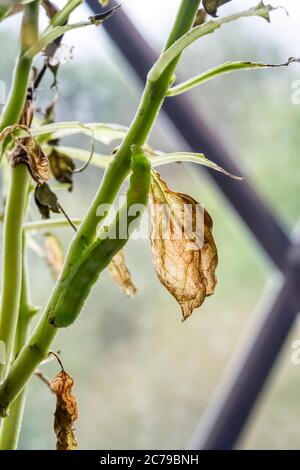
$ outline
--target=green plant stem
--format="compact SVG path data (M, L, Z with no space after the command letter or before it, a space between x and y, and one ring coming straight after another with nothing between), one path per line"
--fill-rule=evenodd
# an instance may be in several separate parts
M0 450L14 450L17 448L21 427L25 403L26 393L25 388L19 395L11 406L10 413L9 417L3 420L0 433ZM28 335L29 325L29 321L22 321L18 327L16 338L16 346L19 345L19 351L23 346L26 341Z
M149 160L141 148L133 145L130 182L126 197L126 202L123 206L117 213L115 219L88 248L75 266L64 287L60 288L57 296L53 298L47 312L48 320L51 324L58 328L65 327L73 323L79 314L82 307L93 285L96 281L101 273L108 265L111 261L114 255L124 247L133 231L138 225L141 217L147 205L151 178L151 166Z
M1 120L0 125L0 132L6 127L15 123L19 121L25 103L29 78L31 64L31 60L23 57L22 56L21 51L18 57L13 76L13 80L11 88L10 93L7 100L7 104L4 109Z
M17 357L20 351L27 340L29 328L32 316L36 313L37 309L31 307L28 290L25 254L25 232L23 232L23 238L22 242L23 254L22 281L20 308L18 320L18 324L14 344L14 357ZM13 403L10 410L10 416L3 420L0 432L0 450L14 450L17 448L21 427L25 403L25 388Z
M11 168L11 180L8 199L5 212L3 239L4 237L3 250L3 279L1 301L0 332L0 340L4 342L6 355L6 364L0 366L1 376L4 377L10 362L14 338L18 317L19 305L21 292L22 272L22 231L23 217L27 198L28 184L29 181L27 168L23 165Z
M46 30L46 31L54 27L62 25L67 21L70 15L82 2L82 0L71 0L66 3L64 7L55 14L51 20L50 24Z
M113 202L124 180L130 171L131 153L131 145L136 144L144 144L151 130L169 87L171 80L179 58L175 58L162 75L156 82L147 82L138 111L127 135L106 172L99 190L75 238L72 243L66 260L65 267L42 317L36 328L14 363L6 379L0 386L0 413L5 416L8 407L21 391L39 364L47 355L51 344L58 330L49 324L48 317L49 309L55 315L55 300L68 283L68 278L76 261L80 258L87 245L94 240L99 219L96 213L100 204ZM166 47L190 29L193 23L201 0L182 0L175 25L172 31Z
M6 364L0 366L0 379L4 378L9 368L18 316L22 281L22 228L24 212L26 204L29 180L28 170L24 164L11 168L11 178L6 207L4 221L3 244L3 263L2 276L3 280L0 303L0 339L5 343ZM31 63L28 59L24 60L23 55L25 48L31 45L29 40L34 42L38 36L38 23L39 1L35 1L25 6L21 30L21 41L19 57L17 63L10 95L0 124L0 130L19 121L22 113L26 98Z

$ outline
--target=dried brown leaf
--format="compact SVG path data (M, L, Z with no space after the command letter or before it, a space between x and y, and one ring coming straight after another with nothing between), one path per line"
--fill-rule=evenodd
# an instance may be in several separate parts
M206 296L213 294L217 282L215 274L218 259L216 246L212 234L212 220L207 211L202 208L194 199L187 195L171 191L157 173L153 173L150 195L150 208L151 230L150 236L155 270L160 281L176 299L181 306L184 320L192 314L194 308L199 307L204 301Z
M217 15L217 9L221 6L227 3L232 0L203 0L203 6L205 10L207 13L208 14L214 17L218 16Z
M74 384L73 378L62 369L50 382L51 389L56 395L57 400L55 413L54 416L54 428L57 438L56 450L75 450L77 447L77 443L74 432L73 427L74 422L78 419L78 412L77 401L75 397L72 393L72 389Z
M18 146L22 148L25 152L25 156L17 158L15 154L12 161L13 165L22 164L26 164L32 177L38 184L42 184L49 180L52 176L49 160L40 147L34 138L30 136L31 137L25 137L17 140Z
M2 147L5 143L6 138L12 137L17 145L15 150L12 155L12 165L15 166L19 164L26 164L32 177L38 184L42 184L49 180L52 176L51 171L50 164L48 159L37 142L32 136L28 125L22 124L16 124L5 128L0 134L0 143L3 142ZM32 109L29 103L27 108L26 105L24 111L22 118L25 121L30 121L32 118ZM27 133L28 137L15 138L14 133L16 131L23 131Z
M75 169L75 165L73 161L70 157L65 155L53 148L51 152L48 157L52 173L55 179L61 183L65 183L69 185L69 191L72 191L73 187L73 174Z
M35 190L34 195L35 202L42 216L42 218L46 219L50 218L50 211L56 213L60 213L61 207L55 194L49 187L46 183L37 186Z
M126 265L125 260L124 254L121 249L112 259L112 260L108 267L111 276L114 282L121 287L121 288L127 296L132 297L134 296L137 290L135 286L132 281L130 273Z
M198 10L193 26L194 27L202 25L205 22L206 18L206 11L202 8Z
M59 238L55 235L51 233L46 233L44 242L46 258L48 264L52 271L54 277L59 276L63 268L64 262L64 256L62 246Z

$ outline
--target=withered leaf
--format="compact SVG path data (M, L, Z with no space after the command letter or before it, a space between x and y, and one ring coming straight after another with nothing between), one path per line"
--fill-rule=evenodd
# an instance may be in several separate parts
M212 220L207 211L202 208L194 199L187 195L171 191L156 171L153 175L150 193L150 211L151 229L150 236L155 270L160 281L177 300L181 307L184 320L192 314L194 308L199 307L204 301L206 296L213 295L217 280L215 275L218 259L216 246L212 234Z
M193 26L194 27L202 25L205 22L206 18L206 11L202 8L198 10Z
M70 157L58 152L54 147L51 152L48 156L52 173L55 179L61 183L65 183L69 185L69 191L72 191L73 187L73 174L75 169L75 165L73 161Z
M44 117L42 123L42 125L45 125L53 123L55 120L55 114L57 102L57 96L55 96L46 107L45 111L44 112Z
M217 9L221 6L227 3L232 0L203 0L203 6L207 14L212 15L210 16L216 17L217 15Z
M110 273L112 278L121 288L127 296L133 297L137 290L132 281L130 273L126 265L125 260L124 254L121 249L112 259L108 267Z
M102 24L105 20L109 19L115 12L115 11L121 7L121 5L116 5L118 6L113 7L107 11L99 14L97 14L88 18L91 23L97 26Z
M26 164L32 177L38 184L42 184L49 180L52 176L51 171L49 160L40 147L34 138L30 136L31 137L27 137L21 138L16 141L17 145L22 148L26 155L14 155L12 161L12 165Z
M46 183L37 186L35 190L34 197L36 204L42 216L42 218L47 219L50 217L50 211L56 213L60 213L60 206L57 197L49 187Z
M28 126L27 127L29 128L31 126L33 118L34 111L33 108L32 98L33 92L31 88L30 87L27 94L27 98L24 107L22 115L21 114L20 125Z
M74 384L72 377L63 370L50 381L50 386L52 390L56 395L57 402L56 403L56 408L54 416L54 429L57 437L56 450L75 450L77 447L77 443L74 432L73 427L74 422L78 419L78 412L77 401L75 397L72 393L72 389Z
M46 58L47 64L50 67L57 67L57 66L66 64L72 60L73 58L73 47L65 44L60 44L59 46L54 42L48 44L43 53Z
M43 184L37 186L35 190L34 195L35 202L42 216L42 218L46 219L50 218L50 211L57 213L62 213L65 217L75 232L78 230L59 202L57 197L53 191L49 187L46 183Z
M47 15L50 20L53 18L53 17L58 11L59 10L57 6L52 2L48 0L43 0L42 3L43 8L44 8Z
M64 256L62 246L59 238L54 234L50 233L46 233L44 242L46 259L49 266L50 267L54 277L55 278L60 275L63 268L64 262Z
M5 140L9 137L13 137L14 132L17 130L21 130L25 132L30 135L30 132L29 127L23 124L13 124L15 125L8 126L1 131L0 134L0 155L1 157L6 146L7 140Z

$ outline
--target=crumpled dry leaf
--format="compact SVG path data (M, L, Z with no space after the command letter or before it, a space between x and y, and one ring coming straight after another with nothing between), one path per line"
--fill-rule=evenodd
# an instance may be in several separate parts
M38 185L35 190L34 194L34 198L37 206L41 214L43 219L50 219L50 211L56 213L60 213L60 206L57 197L49 187L46 183L42 185Z
M57 102L58 98L56 94L54 97L55 98L52 98L50 102L46 107L44 112L44 116L41 124L44 125L51 124L55 122L55 115Z
M52 173L55 179L61 183L65 183L69 185L69 191L72 191L73 187L73 174L75 169L75 165L73 161L70 157L65 155L53 148L51 152L48 156Z
M45 182L43 185L37 185L35 190L34 195L35 202L41 214L44 219L50 219L50 211L57 213L62 213L76 233L77 229L70 218L65 211L58 200L57 196L55 194Z
M53 274L54 278L58 277L62 271L64 263L64 256L62 246L59 238L55 235L51 233L46 233L44 242L45 250L45 254L47 262Z
M135 286L132 281L130 273L125 263L125 259L124 254L121 249L112 259L108 267L111 276L114 282L119 285L126 295L132 297L134 296L137 290Z
M183 320L189 317L195 308L199 307L204 301L206 296L213 294L217 281L215 274L218 260L217 249L212 234L212 220L207 211L202 208L194 199L187 195L171 191L156 171L153 175L150 193L150 209L151 229L150 236L155 270L160 281L176 299L182 308Z
M232 0L203 0L203 6L207 14L212 15L210 16L216 17L217 15L217 10L218 8Z
M206 18L206 10L205 12L204 8L202 8L198 10L193 26L194 27L202 25L205 22Z
M25 153L21 154L17 152L13 154L12 159L12 164L15 166L19 164L26 164L32 177L38 184L42 184L49 180L52 176L49 160L33 137L29 136L17 140L16 142L18 146L22 148Z
M42 5L49 19L51 20L55 14L59 11L58 7L51 1L47 0L43 0L42 3Z
M73 58L73 53L74 47L65 44L61 44L58 46L55 42L51 42L44 50L43 53L46 58L47 64L49 68L55 68L60 65L64 65L70 62Z
M10 136L13 138L17 146L12 155L12 165L15 166L19 164L26 164L32 177L38 184L42 184L49 180L52 177L49 160L48 159L37 142L32 136L28 124L22 124L22 123L6 127L0 134L0 143L2 143L2 148L5 144L5 140ZM28 122L32 120L32 108L29 102L28 106L25 106L22 118L22 122L24 121ZM16 138L13 133L18 130L28 133L28 137ZM19 149L23 149L23 152Z
M57 399L54 423L54 429L57 437L56 450L75 450L77 447L77 442L74 434L73 425L78 417L78 412L77 401L75 397L72 393L72 389L74 384L72 377L63 370L51 380L50 385L51 389L56 395Z

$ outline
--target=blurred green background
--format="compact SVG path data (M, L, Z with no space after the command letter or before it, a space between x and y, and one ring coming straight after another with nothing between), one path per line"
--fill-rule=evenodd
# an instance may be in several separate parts
M214 233L219 252L218 285L216 293L182 325L180 309L175 301L158 281L152 265L149 241L130 241L126 249L127 262L138 290L135 299L127 299L104 271L75 325L60 332L54 348L61 350L64 365L76 381L75 392L79 402L79 419L75 426L80 449L136 449L185 448L196 426L237 346L244 343L250 322L259 318L266 306L265 291L276 292L280 279L245 227L204 171L200 179L191 166L174 164L160 171L172 188L190 194L207 207L214 220ZM300 69L296 65L286 69L243 72L213 81L190 93L204 116L222 137L257 190L273 209L290 232L295 225L299 215L300 168L299 159L299 106L292 103L292 82L300 78ZM58 120L113 122L129 126L141 94L141 84L103 31L87 29L66 36L63 43L75 45L74 60L62 68L59 75ZM181 63L181 75L187 77L227 60L260 60L271 63L284 62L290 55L299 56L299 46L294 40L295 26L300 17L300 8L292 1L286 2L292 10L290 19L278 11L271 26L259 19L249 19L229 26L189 49ZM291 343L300 337L300 327L296 325L239 445L242 449L299 449L299 368L291 362ZM30 383L20 449L53 449L55 445L53 426L54 398L36 377ZM158 52L176 11L177 0L162 7L157 0L127 0L124 7ZM74 192L60 191L59 196L67 212L77 218L85 213L102 176L100 170L90 167L84 174L76 176ZM53 286L53 280L43 260L28 250L33 303L44 306ZM19 19L15 18L0 27L1 57L1 79L9 85L16 50ZM154 146L165 151L187 149L164 117L158 121L151 139ZM48 76L39 93L37 106L43 107L50 95ZM56 230L66 248L72 234L71 229ZM88 139L68 138L66 144L88 147ZM49 378L58 371L57 364L53 362L42 368ZM224 12L256 3L235 0ZM84 18L90 13L83 6L74 17ZM39 218L36 210L31 208L29 221ZM99 147L102 152L110 152L112 148ZM42 236L36 235L36 241L42 244Z

